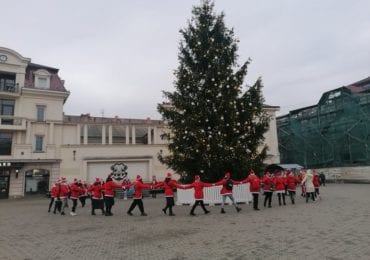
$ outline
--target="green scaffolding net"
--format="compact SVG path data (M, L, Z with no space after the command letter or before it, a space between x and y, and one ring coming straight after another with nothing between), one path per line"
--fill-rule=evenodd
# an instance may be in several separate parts
M328 167L349 166L370 165L370 78L324 93L317 105L312 106L292 111L288 115L277 117L278 137L281 163L297 163L306 167Z

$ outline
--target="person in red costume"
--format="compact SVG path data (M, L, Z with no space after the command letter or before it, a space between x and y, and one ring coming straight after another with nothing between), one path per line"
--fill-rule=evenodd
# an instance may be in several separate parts
M298 184L301 182L298 177L294 176L294 175L291 171L287 171L286 182L287 188L291 201L292 204L295 204L295 200L297 184Z
M95 213L95 209L101 209L102 213L102 215L105 215L104 206L103 192L104 188L102 184L101 185L101 180L100 178L96 178L94 183L87 190L91 192L92 206L91 211L91 215L96 215Z
M195 175L194 180L194 182L188 185L185 185L179 188L185 189L189 189L194 188L194 194L195 202L190 212L191 217L192 216L196 216L194 212L196 207L199 205L201 206L205 214L211 213L210 212L210 211L206 209L203 201L204 197L204 195L203 191L204 187L210 187L214 185L215 184L205 183L200 181L200 177L199 175Z
M142 190L145 189L150 189L153 187L150 185L144 184L140 175L137 175L136 179L137 180L132 183L127 185L124 185L125 190L126 189L132 186L134 186L135 190L135 192L133 196L133 201L130 207L127 212L128 215L131 216L133 215L132 212L135 207L138 206L141 213L141 216L147 216L147 215L144 210L144 206L142 200Z
M265 176L263 177L261 181L263 185L264 195L265 197L264 202L264 206L265 208L268 203L268 207L271 208L271 202L274 189L274 181L273 177L270 172L266 172Z
M53 205L54 201L56 197L56 194L55 194L57 187L57 181L52 188L50 192L50 201L49 205L48 212L50 212Z
M163 187L164 189L164 195L166 199L166 206L161 210L165 213L163 214L167 214L167 208L169 211L169 216L175 216L175 215L172 210L172 209L175 205L174 200L174 189L177 188L181 188L179 184L174 180L172 180L172 173L168 172L164 181L157 184L153 187L156 188Z
M260 191L261 182L258 176L256 176L255 172L251 168L249 176L244 180L240 183L250 183L249 189L252 194L253 198L253 209L259 211L257 210L261 210L258 207L258 199Z
M111 211L112 208L115 203L114 199L115 191L114 189L117 188L122 188L123 186L123 182L119 183L114 182L111 174L109 174L104 185L104 199L106 211L105 209L105 216L113 216L113 214Z
M61 187L60 185L61 191L60 196L59 196L62 202L62 206L61 215L65 215L65 211L64 213L65 208L68 208L68 195L70 191L70 188L65 177L62 177L61 180Z
M79 199L81 203L81 206L84 207L86 203L86 199L88 194L87 193L88 186L86 181L85 181L82 183L80 179L78 184L81 188L81 191L79 195Z
M76 179L74 179L74 181L70 186L70 191L71 193L70 198L72 201L72 209L70 213L70 215L74 216L78 215L76 213L77 202L79 197L80 192L82 191L81 186L78 185L78 180Z
M222 180L214 184L215 186L222 185L222 189L220 191L222 198L221 212L222 214L226 213L224 209L224 205L227 197L231 200L237 212L239 212L242 210L236 204L235 200L233 196L233 186L237 184L241 184L241 182L239 181L235 181L231 179L231 173L229 172L227 172Z
M281 170L280 172L276 173L276 175L274 179L275 191L276 192L278 196L279 206L281 206L281 197L284 205L286 205L285 198L285 190L286 182L285 178L283 178Z

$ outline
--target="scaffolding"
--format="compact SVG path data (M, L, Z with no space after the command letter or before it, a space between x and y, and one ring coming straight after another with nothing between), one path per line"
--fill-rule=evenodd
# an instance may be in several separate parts
M278 136L281 163L297 163L302 165L307 168L312 167L330 167L370 165L370 77L355 83L329 91L323 94L317 105L307 107L292 111L288 114L277 118Z

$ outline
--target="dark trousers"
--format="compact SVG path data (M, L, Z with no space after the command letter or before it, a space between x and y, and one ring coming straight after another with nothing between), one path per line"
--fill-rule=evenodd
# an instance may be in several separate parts
M77 199L72 199L72 212L75 212L76 211L77 203Z
M295 204L295 198L296 192L291 190L287 191L289 192L289 194L291 201L292 204Z
M271 207L271 203L272 197L273 192L266 192L266 190L264 194L265 196L264 202L264 206L265 208L267 203L268 203L268 207Z
M277 194L278 196L279 206L281 206L281 196L283 200L283 204L286 205L285 198L285 193L279 193Z
M104 213L105 215L104 206L104 200L102 199L93 199L92 197L92 206L91 210L92 208L91 214L94 215L95 215L95 209L101 209L103 215Z
M55 199L54 197L51 197L48 209L48 211L49 213L51 209Z
M164 209L163 207L163 210L165 213L168 208L169 210L169 215L173 215L173 213L172 209L175 204L174 203L174 197L166 197L166 205Z
M58 209L59 214L61 212L62 208L62 201L60 200L55 200L54 209L54 215Z
M315 199L319 194L320 196L319 188L315 188Z
M80 203L81 201L81 206L84 207L86 203L86 196L83 196L79 197Z
M136 206L138 206L141 213L144 213L144 206L142 200L143 199L133 199L133 201L128 211L128 213L132 213L131 212Z
M106 195L105 200L106 213L110 214L111 212L111 210L115 202L114 199L114 197L111 197L107 196Z
M259 195L260 194L256 193L251 194L253 195L253 207L254 209L258 209L258 201Z
M306 192L306 204L308 201L311 194L311 196L312 200L315 201L315 193L313 192Z
M195 208L199 205L201 206L204 212L204 213L208 213L209 212L205 207L203 200L196 200L191 210L190 214L194 214Z

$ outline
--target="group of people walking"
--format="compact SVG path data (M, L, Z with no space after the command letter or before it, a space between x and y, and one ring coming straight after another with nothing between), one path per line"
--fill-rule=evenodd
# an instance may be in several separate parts
M91 215L96 215L95 210L101 210L101 213L106 216L113 216L112 209L115 203L114 198L116 188L127 190L134 188L133 200L127 212L129 216L133 215L133 211L137 206L142 216L147 216L144 210L144 205L142 199L144 189L154 189L163 188L166 201L165 207L161 210L170 216L175 216L173 210L174 204L174 189L194 189L194 197L195 201L190 211L190 216L195 216L195 209L200 205L206 215L211 212L204 206L204 187L221 186L220 195L222 196L221 211L222 215L226 213L224 205L228 197L235 208L236 212L240 212L241 208L237 206L236 202L233 196L233 189L234 185L249 183L249 190L253 197L253 210L259 210L259 195L263 190L264 198L263 206L271 209L273 193L277 194L279 206L286 205L286 195L290 198L291 203L295 205L297 185L302 185L302 191L301 195L305 197L307 203L311 197L314 202L320 195L319 191L320 181L319 177L314 170L301 171L299 175L295 176L291 171L280 171L274 174L267 172L260 178L251 170L249 176L245 179L240 181L236 181L231 178L231 173L227 172L222 180L214 183L206 183L201 181L199 175L196 175L193 183L187 185L183 185L172 179L172 174L168 173L163 181L149 184L144 184L141 176L137 175L136 180L132 182L125 180L119 183L115 182L109 174L105 181L97 177L92 185L88 185L80 180L74 179L73 183L68 184L66 178L63 177L57 181L51 191L51 198L48 211L50 212L54 203L54 215L58 211L61 215L65 215L65 208L68 207L68 198L72 199L72 208L70 213L73 217L77 215L76 210L78 200L80 200L82 208L85 206L87 197L91 197Z

